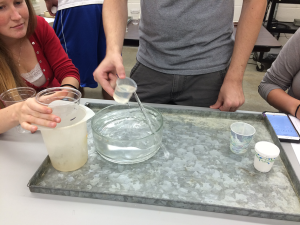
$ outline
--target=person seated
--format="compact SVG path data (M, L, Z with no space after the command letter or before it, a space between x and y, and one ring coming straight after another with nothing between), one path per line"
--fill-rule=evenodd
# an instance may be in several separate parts
M7 90L19 87L33 87L37 92L46 88L64 86L78 88L80 80L78 70L68 57L61 45L59 40L53 30L43 18L35 15L32 4L30 0L3 0L0 4L0 80L0 95ZM33 97L25 101L14 104L4 108L4 104L0 102L0 134L19 124L25 129L33 132L37 130L37 126L32 125L32 123L53 128L60 122L60 118L52 114L51 108L38 104Z
M283 112L290 114L300 119L300 55L300 28L296 32L288 41L284 46L270 68L267 71L263 78L258 88L259 93L269 104Z

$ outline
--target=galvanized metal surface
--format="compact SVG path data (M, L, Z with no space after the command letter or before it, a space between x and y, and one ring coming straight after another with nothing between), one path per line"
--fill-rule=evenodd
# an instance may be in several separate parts
M164 125L163 142L172 155L167 161L163 156L163 152L160 151L150 159L142 163L130 165L119 165L104 160L95 150L89 121L88 125L89 133L88 137L89 155L88 162L79 170L71 172L61 172L54 170L48 157L45 160L29 182L28 186L32 192L92 198L182 208L275 219L296 221L300 221L300 206L299 199L296 193L300 190L299 180L295 179L295 174L273 130L267 120L261 114L241 113L230 113L214 111L204 111L196 109L161 106L158 109L164 117ZM281 158L277 159L270 173L260 173L253 168L254 152L254 144L259 141L269 141L278 145L281 150ZM255 127L256 133L246 153L242 155L233 154L229 149L230 137L230 124L237 121L244 121ZM102 104L89 104L90 108L96 111L108 105Z

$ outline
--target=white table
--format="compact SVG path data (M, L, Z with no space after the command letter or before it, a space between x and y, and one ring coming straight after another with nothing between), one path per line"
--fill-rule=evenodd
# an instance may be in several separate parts
M252 225L257 224L280 225L291 225L300 223L292 222L239 216L190 210L154 206L138 204L107 201L100 200L31 193L27 185L29 180L41 164L47 155L47 151L40 132L33 134L16 134L12 129L4 134L0 134L0 224L3 225L49 225L58 225L62 224L67 225L87 224L89 225L100 224L145 225L149 224L153 225L184 224L238 225ZM91 99L83 99L81 103L87 101L91 102ZM95 102L102 102L105 100L95 100Z

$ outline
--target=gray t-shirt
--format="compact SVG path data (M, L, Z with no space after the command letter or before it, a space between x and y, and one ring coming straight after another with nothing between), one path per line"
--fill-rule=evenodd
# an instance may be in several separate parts
M270 68L268 69L259 86L258 89L259 94L266 100L268 95L272 90L277 89L281 89L285 91L288 90L288 94L293 97L300 100L300 28L296 32L288 41L284 46Z
M232 54L234 42L233 31L233 22L234 0L141 0L141 14L139 48L137 56L137 60L146 66L157 71L169 74L190 75L207 74L225 69L228 65Z

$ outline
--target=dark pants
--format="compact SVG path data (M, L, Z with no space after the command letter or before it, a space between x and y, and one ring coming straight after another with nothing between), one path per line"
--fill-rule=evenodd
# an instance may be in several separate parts
M220 89L227 71L227 68L221 71L206 74L196 75L179 75L165 74L151 69L138 62L137 62L131 72L130 77L136 82L138 87L136 92L141 101L149 103L170 104L205 107L208 107L216 103ZM135 101L134 95L130 101Z

